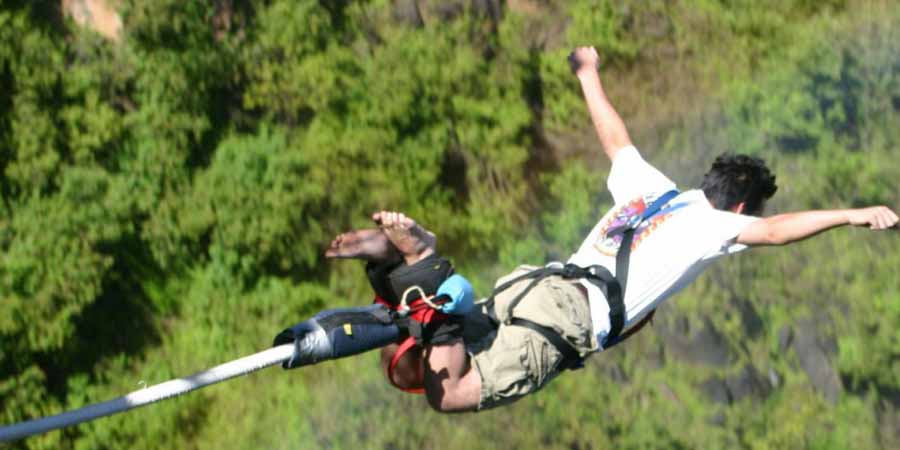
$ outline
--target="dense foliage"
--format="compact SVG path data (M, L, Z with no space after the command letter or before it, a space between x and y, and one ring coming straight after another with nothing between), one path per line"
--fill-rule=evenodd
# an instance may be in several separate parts
M383 208L401 208L439 234L439 246L485 294L496 277L518 264L566 257L611 202L603 182L608 166L587 126L587 113L563 57L573 45L595 44L603 58L602 76L645 156L684 186L696 181L716 154L727 149L760 155L773 164L781 187L771 210L900 204L896 181L900 179L900 7L881 0L516 1L308 0L123 1L123 39L112 43L62 17L57 2L3 0L0 10L0 420L5 424L75 408L260 350L282 328L327 305L363 304L370 298L359 264L325 262L321 250L336 232L367 225L369 212ZM380 376L374 353L289 373L273 369L158 405L14 444L28 449L169 448L624 448L868 449L900 447L900 258L897 234L843 229L792 247L759 251L720 265L664 309L654 328L512 407L476 415L444 416L429 411L424 401L392 390Z

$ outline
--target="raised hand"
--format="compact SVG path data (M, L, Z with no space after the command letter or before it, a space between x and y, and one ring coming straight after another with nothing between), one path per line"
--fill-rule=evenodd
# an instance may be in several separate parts
M568 57L568 62L573 73L578 74L583 69L591 69L596 70L599 66L599 57L595 47L578 47L570 53Z

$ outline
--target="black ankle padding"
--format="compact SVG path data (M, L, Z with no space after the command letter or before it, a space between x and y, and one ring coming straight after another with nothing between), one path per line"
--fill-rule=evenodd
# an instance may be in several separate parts
M329 310L321 312L314 317L317 321L325 330L329 330L342 327L346 325L385 325L392 324L393 320L390 310L382 305L367 305L369 306L361 307Z
M453 274L453 267L449 260L440 257L436 252L411 265L403 264L391 271L387 277L391 291L395 293L398 299L408 289L413 286L419 286L426 295L434 295L441 284ZM416 289L408 294L407 303L420 297L420 295Z
M338 358L357 354L384 346L398 341L400 336L400 330L394 323L358 323L347 326L341 325L330 330L329 335L333 348L332 358Z
M394 260L396 261L378 262L371 261L366 264L366 274L373 289L377 296L393 304L399 304L399 295L393 291L388 280L388 275L404 262L402 260Z
M325 360L354 355L397 342L400 337L400 329L394 322L390 310L383 305L377 304L364 307L328 310L320 312L310 319L297 324L277 335L274 341L275 346L294 343L294 353L291 358L283 363L284 368L293 368L313 364Z

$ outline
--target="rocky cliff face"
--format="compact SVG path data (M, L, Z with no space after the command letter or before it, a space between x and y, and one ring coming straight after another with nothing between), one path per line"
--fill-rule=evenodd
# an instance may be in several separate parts
M72 18L78 24L85 27L91 28L99 34L111 40L116 41L120 39L123 26L121 18L116 9L116 2L113 0L62 0L62 9L64 14Z
M774 368L757 367L750 363L740 364L740 351L730 346L724 334L707 318L699 319L700 325L691 326L691 321L673 306L664 304L662 313L675 315L671 320L662 320L653 330L659 334L664 358L720 371L722 375L714 375L699 384L698 388L714 402L729 404L747 397L762 400L781 384L781 377ZM845 389L834 363L837 351L836 341L823 335L813 320L802 320L779 330L779 351L786 353L807 376L813 388L832 404L836 403ZM744 300L732 300L740 314L742 331L748 340L758 338L762 327L761 320L752 304Z

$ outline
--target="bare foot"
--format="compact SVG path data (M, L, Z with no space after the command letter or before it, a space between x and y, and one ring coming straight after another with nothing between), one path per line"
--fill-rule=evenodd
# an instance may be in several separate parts
M407 265L411 265L434 253L436 237L419 225L412 219L399 212L386 211L373 214L373 219L391 242L402 254Z
M331 243L325 254L325 258L357 258L372 261L385 261L399 258L401 254L388 238L386 234L379 229L362 229L348 232L338 235Z

